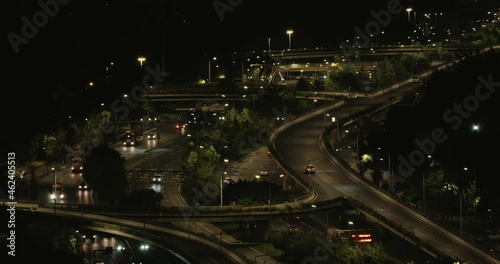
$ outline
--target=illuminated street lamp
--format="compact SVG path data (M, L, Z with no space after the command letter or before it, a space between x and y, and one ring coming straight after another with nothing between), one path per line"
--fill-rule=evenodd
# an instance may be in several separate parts
M271 173L267 175L255 175L255 178L259 179L261 176L266 177L267 177L268 183L268 224L268 229L270 229L271 207L271 178L273 174L274 173ZM267 243L265 243L264 252L265 253L264 256L266 256L268 255L267 250ZM280 173L279 178L283 178L285 175Z
M141 68L142 68L143 64L143 62L147 59L144 57L140 57L136 60L138 60Z
M221 174L220 179L220 207L224 206L223 205L223 177ZM230 161L226 158L223 160L225 164L229 162ZM224 171L224 176L226 176L227 175L227 171Z
M410 13L412 12L412 8L410 7L406 9L406 11L408 15L408 22L410 22Z
M94 87L94 83L92 82L88 82L86 87L86 91L87 90L90 88Z
M474 133L477 133L479 129L479 125L476 123L472 125L474 126L472 128Z
M289 50L291 50L291 35L293 34L293 30L287 30L286 33L288 34L289 40Z
M209 58L208 65L208 83L212 82L211 81L211 60L216 61L217 59L217 57L214 57L210 60Z

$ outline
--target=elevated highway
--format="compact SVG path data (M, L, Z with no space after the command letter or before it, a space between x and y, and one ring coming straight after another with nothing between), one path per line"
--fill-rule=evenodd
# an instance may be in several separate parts
M282 61L302 59L325 58L329 58L347 56L392 56L404 54L412 54L426 51L437 50L436 46L430 45L390 45L392 46L369 47L361 47L357 49L347 50L349 49L335 48L326 48L306 49L284 50L274 51L268 52L271 58L277 61ZM464 47L457 45L445 45L443 47L445 51L449 52L466 51Z

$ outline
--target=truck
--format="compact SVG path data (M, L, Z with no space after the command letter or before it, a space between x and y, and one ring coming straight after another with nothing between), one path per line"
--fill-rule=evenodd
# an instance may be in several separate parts
M83 171L83 165L84 161L82 157L80 156L73 156L71 160L71 169L72 173L82 173Z

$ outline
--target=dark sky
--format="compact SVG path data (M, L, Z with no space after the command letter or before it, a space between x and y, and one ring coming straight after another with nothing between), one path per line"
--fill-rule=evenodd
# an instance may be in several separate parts
M119 1L90 0L86 1L65 0L66 4L59 4L57 9L50 5L53 14L48 14L36 1L9 1L1 16L5 21L4 45L10 68L17 76L26 77L27 70L34 75L35 86L47 85L65 78L63 83L72 91L77 89L71 80L80 81L102 75L103 68L111 61L126 75L130 68L138 66L136 58L141 55L146 56L150 65L154 65L164 60L166 68L173 73L193 71L193 65L207 60L204 54L216 56L235 51L263 50L268 48L268 38L271 38L271 49L286 49L288 45L287 29L293 29L292 48L307 48L336 46L345 39L351 39L355 36L354 26L363 27L373 19L369 12L387 9L387 0L366 0L343 1L341 5L330 1L315 0L303 2L286 1L240 0L175 1L171 0ZM17 45L17 54L9 40L15 36L24 37L22 30L27 21L33 22L35 17L41 19L35 35L25 38L25 42ZM385 32L395 35L406 16L403 12L392 18ZM177 75L172 75L172 82L176 80ZM42 12L47 19L43 20Z
M363 28L369 22L374 20L369 11L387 10L387 0L354 0L341 2L320 0L300 1L226 0L188 1L158 0L133 1L105 0L48 0L45 8L36 1L21 0L5 2L2 11L4 66L4 100L15 104L14 108L4 106L3 114L11 120L13 126L24 132L46 125L50 126L63 116L70 114L73 108L91 108L95 102L84 101L86 83L92 81L96 83L95 89L104 89L104 68L114 62L113 84L106 88L117 92L130 90L140 76L137 56L146 56L148 65L154 67L163 61L166 69L170 74L168 82L181 82L206 71L207 58L242 51L264 50L268 48L268 38L271 38L271 49L286 49L288 45L287 29L293 29L292 48L308 48L337 46L345 39L353 40L355 26ZM392 17L386 30L388 36L397 36L406 21L405 11ZM438 9L448 9L452 0L440 1ZM413 4L406 0L400 3L405 7ZM81 96L70 99L64 96L74 94ZM36 24L26 30L28 24ZM115 94L109 93L112 99Z

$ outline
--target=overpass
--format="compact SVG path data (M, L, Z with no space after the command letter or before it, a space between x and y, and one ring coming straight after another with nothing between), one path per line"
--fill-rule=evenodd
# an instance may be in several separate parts
M368 47L360 47L357 49L348 50L348 47L328 48L300 49L290 50L277 50L268 52L270 58L276 61L286 61L300 59L329 58L348 56L392 56L404 54L420 53L420 52L436 50L438 46L432 45L391 45ZM463 46L457 45L443 45L443 49L448 52L454 52L463 51L467 50Z

